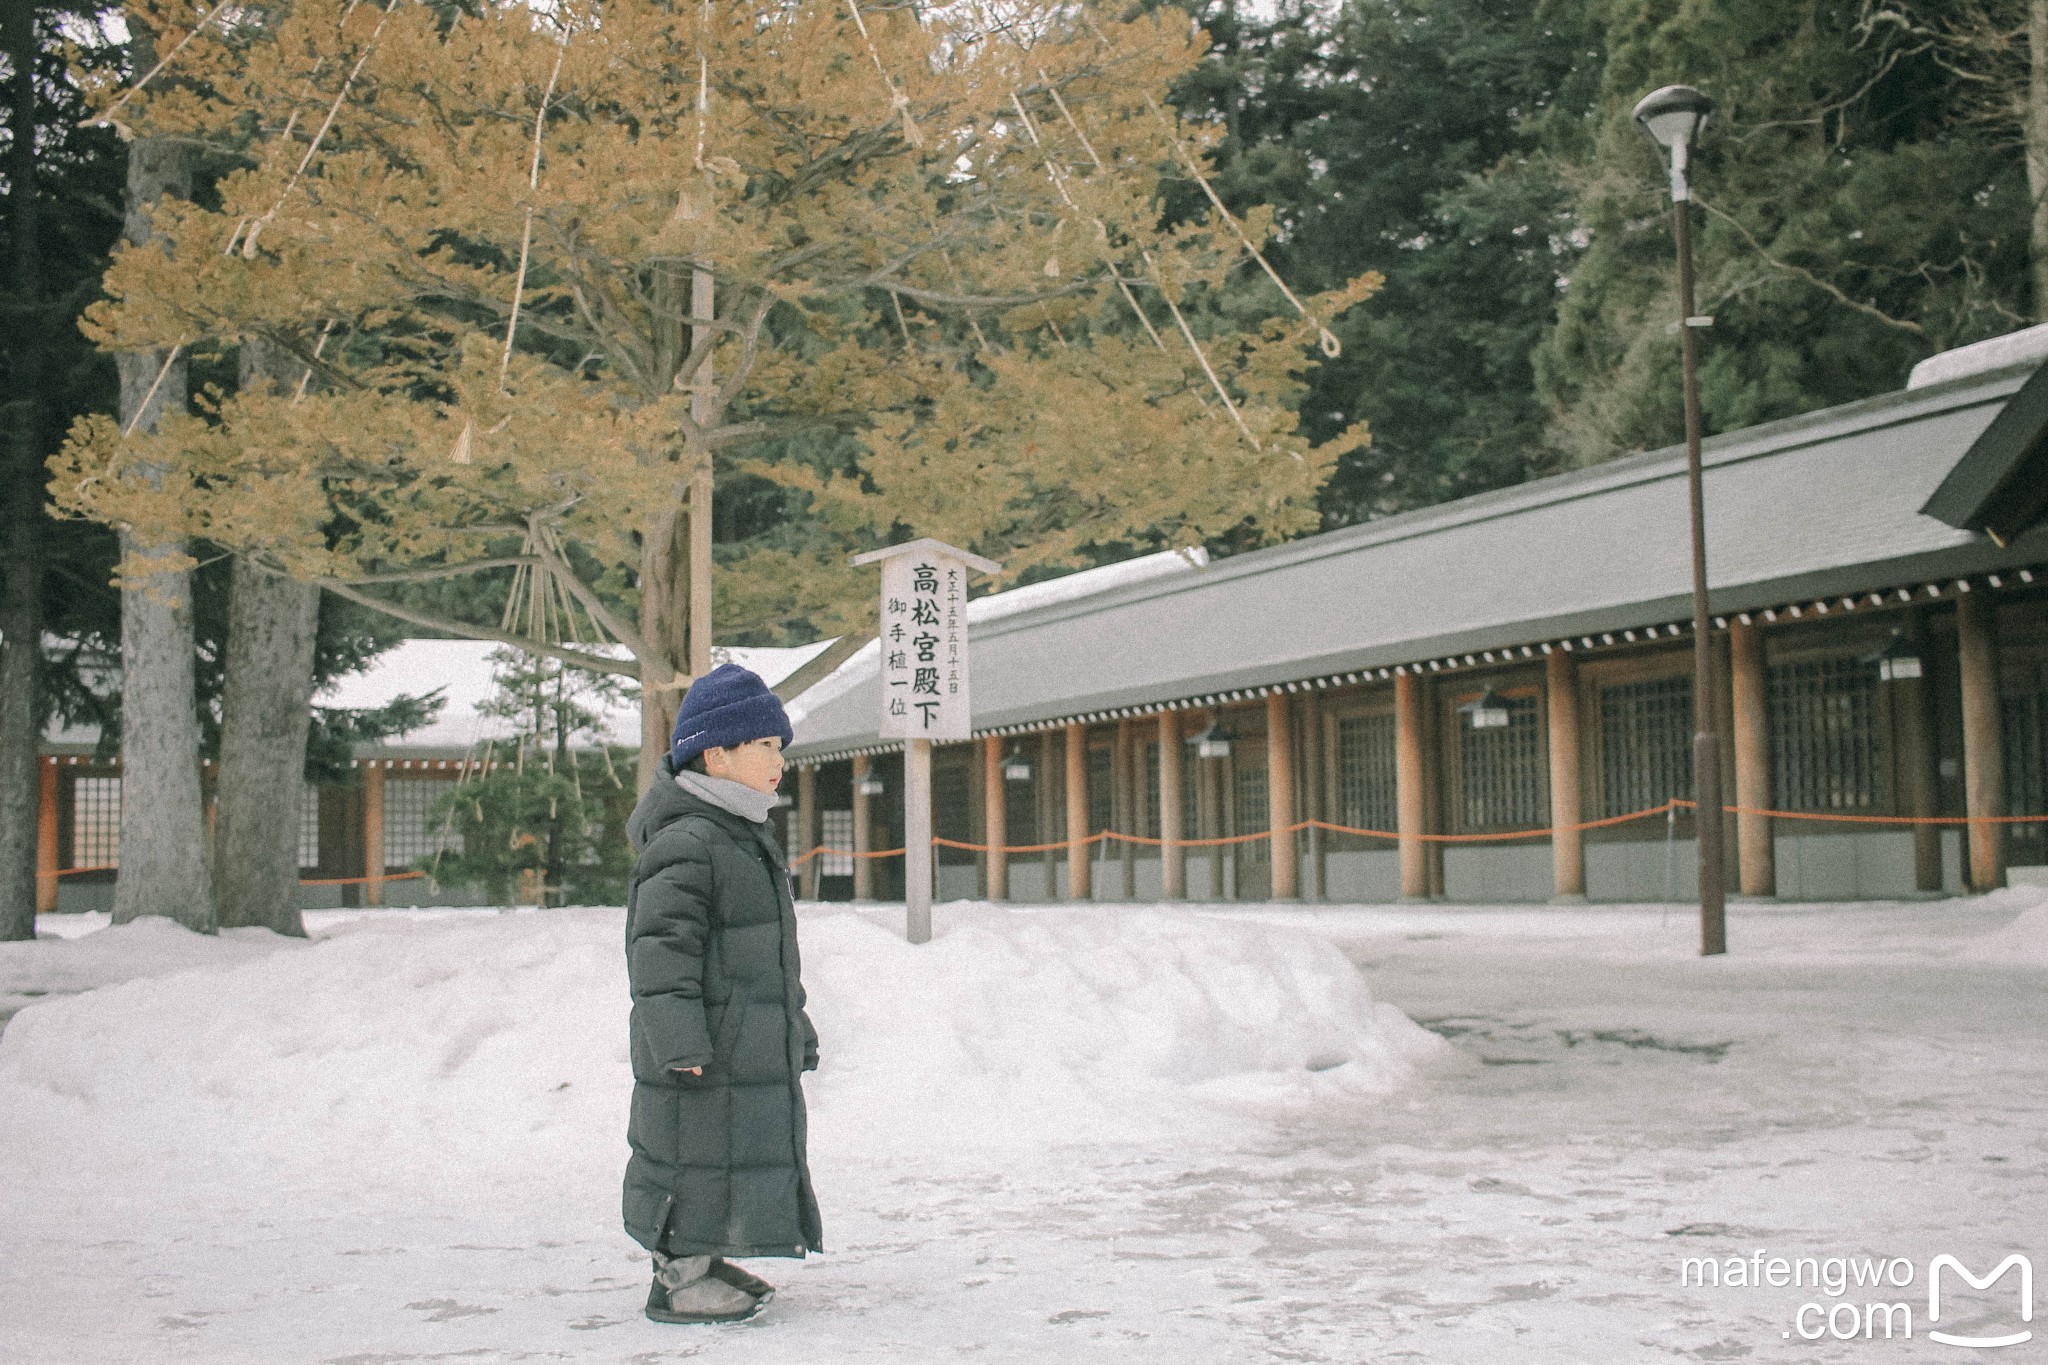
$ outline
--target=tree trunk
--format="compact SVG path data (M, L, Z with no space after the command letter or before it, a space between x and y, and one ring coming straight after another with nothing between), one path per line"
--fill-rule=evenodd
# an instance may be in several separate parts
M2029 188L2031 197L2029 257L2035 321L2048 321L2048 0L2029 0L2028 30L2029 73L2022 118Z
M265 927L284 935L305 936L298 901L298 849L320 592L317 587L272 574L239 556L232 568L214 849L222 926Z
M320 597L319 588L270 573L246 557L237 557L232 569L214 841L214 863L223 927L267 927L283 935L305 936L298 903L298 842ZM251 338L240 347L238 380L242 389L285 388L297 382L301 367L277 346Z
M149 914L166 915L195 930L212 933L217 924L201 790L190 575L183 540L145 545L122 533L122 832L112 921L118 924ZM125 239L136 247L151 240L147 211L159 197L189 194L189 160L184 148L166 140L139 138L129 144ZM124 429L145 430L154 426L167 405L186 401L185 365L158 352L117 355Z
M40 804L38 763L41 722L41 495L45 432L40 348L20 331L7 349L10 398L5 408L9 442L0 471L0 940L34 939L37 900L36 857ZM10 158L8 169L15 303L21 315L40 324L41 284L34 147L37 109L34 80L36 45L32 6L24 3L5 6L4 44L13 72Z

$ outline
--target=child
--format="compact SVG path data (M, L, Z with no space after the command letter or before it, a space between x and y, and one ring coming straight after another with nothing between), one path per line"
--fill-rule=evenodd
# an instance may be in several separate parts
M774 1290L724 1257L802 1256L822 1250L821 1225L806 1162L806 1119L799 1073L817 1066L817 1036L804 1011L795 920L786 865L768 824L792 731L779 699L751 671L727 663L700 678L683 698L668 755L627 827L638 856L628 894L626 945L631 996L631 1058L635 1078L623 1201L625 1229L653 1254L655 1270L645 1315L663 1323L734 1322L754 1316Z

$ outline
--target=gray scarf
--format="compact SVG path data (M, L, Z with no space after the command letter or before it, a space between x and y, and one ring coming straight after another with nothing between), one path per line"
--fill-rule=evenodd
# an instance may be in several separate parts
M779 797L775 792L761 792L733 780L699 773L687 768L675 774L675 782L682 789L712 805L757 824L766 822L771 811L778 805Z

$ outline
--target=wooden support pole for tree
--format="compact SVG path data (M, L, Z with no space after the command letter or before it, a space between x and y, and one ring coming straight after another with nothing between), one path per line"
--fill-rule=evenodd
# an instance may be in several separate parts
M807 765L799 768L796 813L797 832L795 854L800 856L817 848L820 843L820 822L817 791L817 773L815 767ZM823 856L811 856L803 866L801 882L802 894L805 899L815 901L820 895Z
M1299 862L1296 835L1288 829L1295 823L1296 802L1292 710L1287 693L1276 691L1266 698L1267 728L1266 751L1271 859L1271 896L1272 900L1299 900Z
M372 906L382 905L384 894L385 854L385 803L386 771L382 764L373 760L368 763L364 775L363 828L364 864L364 904Z
M1091 847L1078 843L1093 832L1089 828L1088 774L1086 725L1074 723L1065 727L1065 768L1067 863L1067 893L1069 899L1077 902L1092 899Z
M1956 608L1963 730L1965 803L1966 814L1974 820L2004 814L2004 785L2001 708L1992 607L1987 590L1961 592ZM1968 825L1969 886L1980 893L2004 886L2006 878L2004 825L1987 821Z
M36 838L36 913L54 913L58 900L59 771L54 759L44 758L39 763L39 793Z
M1007 818L1007 797L1002 737L991 735L982 740L985 820L984 840L990 848L984 859L986 897L993 901L1009 900L1008 856L1004 846L1008 843Z
M1179 730L1179 713L1169 710L1158 713L1160 819L1156 837L1161 838L1162 899L1177 900L1186 897L1185 852L1181 842L1183 834L1182 787L1182 742Z
M691 475L688 497L689 549L690 563L688 621L689 666L692 677L701 677L710 670L713 639L712 547L713 531L713 476L709 449L691 451L698 462ZM708 358L698 370L691 400L691 417L701 430L714 425L715 374ZM708 270L698 269L692 273L691 315L694 322L708 322L715 317L714 278ZM705 327L692 327L692 350L708 339Z
M1586 887L1583 831L1577 828L1581 820L1581 772L1576 667L1572 655L1555 648L1546 658L1546 695L1555 900L1562 903L1584 902Z
M1730 623L1730 662L1736 806L1753 811L1770 807L1772 794L1765 657L1760 627L1737 619ZM1737 817L1738 887L1741 895L1756 898L1775 896L1774 832L1770 816L1743 813Z
M1426 900L1429 895L1429 872L1425 844L1420 837L1425 831L1424 755L1422 701L1419 680L1411 673L1402 672L1395 675L1396 763L1396 794L1401 900Z
M853 841L855 856L853 860L853 894L856 902L873 900L873 860L860 855L872 849L872 822L871 799L862 789L871 769L868 755L856 755L851 760L852 782Z

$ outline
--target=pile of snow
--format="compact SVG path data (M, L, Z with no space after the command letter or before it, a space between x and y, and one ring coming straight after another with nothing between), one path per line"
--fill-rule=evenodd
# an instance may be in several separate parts
M2048 967L2048 905L2036 904L2022 911L2016 920L2003 928L1976 937L1970 941L1966 954L1970 960L2007 966ZM2039 898L2039 888L2029 888L2035 900Z
M630 1084L621 913L615 909L350 921L309 945L118 985L24 1009L0 1037L0 1150L61 1154L64 1162L192 1161L226 1179L348 1186L360 1192L543 1185L587 1195L618 1177ZM1246 1105L1392 1089L1437 1042L1390 1007L1376 1006L1355 967L1324 940L1298 931L1155 912L1009 910L943 907L941 938L917 949L868 914L807 912L802 934L812 1014L823 1039L823 1068L811 1084L814 1158L823 1166L939 1149L958 1153L1188 1132L1208 1112L1220 1133L1245 1122ZM166 940L162 927L130 926L93 935L121 954L124 939Z
M106 932L107 915L39 917L37 940L0 943L0 1022L46 997L76 994L137 978L258 958L285 947L301 946L297 940L284 939L265 929L231 929L214 936L198 934L165 917L144 917L115 932ZM61 924L53 931L45 927L58 920L92 920L94 932L72 933L79 925Z
M920 950L902 943L900 911L873 916L842 911L806 920L803 932L806 981L829 1064L815 1086L818 1131L840 1145L880 1155L937 1149L1043 1148L1074 1140L1143 1140L1202 1119L1188 1105L1233 1111L1341 1093L1385 1093L1442 1043L1390 1005L1376 1005L1358 969L1325 939L1305 932L1152 910L1020 910L958 902L938 909L939 937Z

